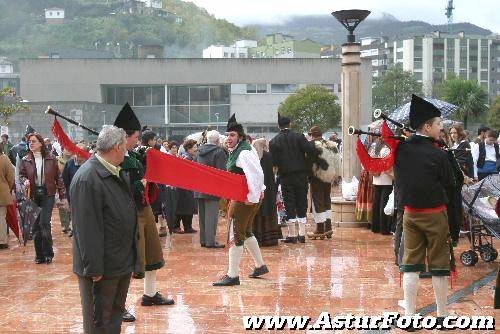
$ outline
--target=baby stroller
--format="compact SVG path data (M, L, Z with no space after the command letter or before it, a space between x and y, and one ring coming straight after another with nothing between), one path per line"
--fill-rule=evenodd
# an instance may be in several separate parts
M460 258L462 263L466 266L474 266L478 261L477 251L484 262L492 262L497 258L498 254L497 250L493 247L493 238L500 238L500 219L495 211L495 207L500 196L500 175L496 174L487 177L481 181L471 186L464 186L462 190L462 197L466 226L468 226L468 234L471 245L471 249L462 253Z

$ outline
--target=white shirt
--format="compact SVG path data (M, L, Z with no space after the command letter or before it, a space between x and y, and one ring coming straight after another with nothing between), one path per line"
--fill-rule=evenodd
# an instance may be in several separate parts
M43 160L41 152L34 152L33 154L34 156L37 174L37 177L35 181L36 185L38 185L39 186L43 184L43 178L42 174L43 166Z
M373 176L373 185L392 185L392 181L393 183L392 177L388 174L383 172L378 176Z
M252 203L259 203L260 198L261 194L266 188L264 184L264 174L260 162L258 155L255 149L252 146L252 150L245 150L241 151L238 157L236 162L236 166L242 168L246 178L249 191L247 196L247 200Z
M495 162L497 161L496 156L494 145L489 145L485 144L485 153L486 151L485 161L491 161ZM471 151L474 163L474 177L477 178L477 163L479 156L479 144L477 145L472 146Z

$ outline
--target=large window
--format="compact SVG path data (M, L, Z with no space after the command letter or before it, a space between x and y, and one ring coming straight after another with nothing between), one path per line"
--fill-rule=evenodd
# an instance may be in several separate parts
M272 84L271 87L271 92L274 93L294 93L297 89L297 85L295 84Z
M169 119L169 123L207 123L226 122L229 117L230 111L230 85L224 85L204 86L198 85L191 86L168 86L168 93L169 101L168 105Z
M247 84L247 93L258 93L260 94L267 93L267 85L265 84Z
M103 99L106 104L113 104L122 105L128 102L130 104L134 106L158 106L165 105L165 86L104 86L104 92Z

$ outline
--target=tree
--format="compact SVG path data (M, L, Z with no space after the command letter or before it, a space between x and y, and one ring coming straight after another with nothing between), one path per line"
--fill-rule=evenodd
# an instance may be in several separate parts
M500 96L497 96L493 103L491 105L489 112L489 117L488 122L490 127L496 129L496 130L500 130Z
M288 96L280 105L278 111L280 114L285 115L291 119L294 127L301 132L306 132L313 126L317 125L322 127L324 131L332 128L338 126L341 114L341 107L337 102L338 98L325 87L316 85L309 85Z
M441 99L458 106L459 110L455 115L455 117L463 122L465 128L467 128L467 122L470 117L476 117L481 115L487 111L488 95L482 86L476 82L478 81L461 79L456 77L451 77L443 82L441 89Z
M5 126L9 124L9 120L12 115L18 112L23 111L30 111L30 107L22 102L22 98L16 95L15 90L9 87L0 90L0 112L1 124Z
M387 112L391 112L404 103L411 99L411 94L421 94L422 90L422 86L415 78L412 73L408 71L404 71L400 65L397 65L387 70L382 76L374 78L373 95L373 104L374 108L379 108L383 111Z

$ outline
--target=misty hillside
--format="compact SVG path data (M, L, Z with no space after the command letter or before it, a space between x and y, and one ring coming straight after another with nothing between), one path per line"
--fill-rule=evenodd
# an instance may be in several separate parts
M332 15L312 15L308 16L293 17L283 24L277 25L266 24L252 25L260 35L264 35L276 32L280 32L294 36L299 39L309 38L316 41L326 44L340 44L346 41L347 31L336 20ZM420 21L400 21L390 14L382 13L382 15L376 15L374 19L369 17L364 22L360 23L355 32L357 38L364 37L369 37L386 36L391 39L419 35L432 32L438 30L444 32L448 31L448 25L434 25ZM469 23L456 23L452 25L452 32L457 33L463 30L466 34L481 35L485 36L491 34L491 31Z

